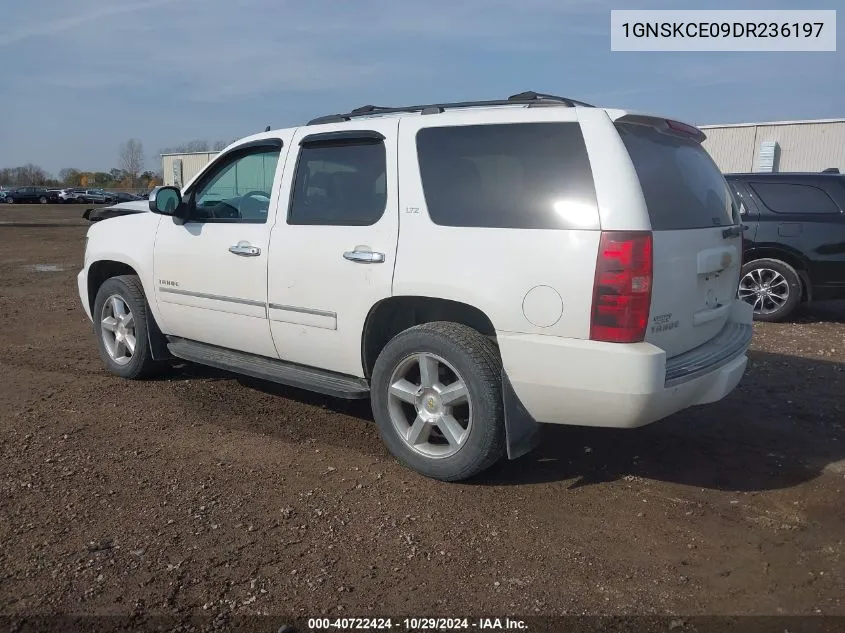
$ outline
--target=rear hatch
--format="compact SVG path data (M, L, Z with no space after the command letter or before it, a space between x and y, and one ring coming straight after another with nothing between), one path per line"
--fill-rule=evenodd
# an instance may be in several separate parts
M628 115L617 120L616 127L627 149L639 179L653 230L653 270L651 304L645 340L665 350L668 357L676 356L705 343L719 334L727 322L731 307L736 298L741 266L742 232L737 204L720 170L701 145L704 135L695 128L663 119Z

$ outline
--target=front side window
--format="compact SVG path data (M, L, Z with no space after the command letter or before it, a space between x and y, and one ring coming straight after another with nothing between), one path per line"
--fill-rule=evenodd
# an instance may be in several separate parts
M192 221L207 222L221 221L225 222L266 223L268 214L273 183L280 154L280 148L276 147L255 149L246 153L236 152L205 176L193 193Z
M382 140L363 139L339 142L322 142L302 145L298 161L288 219L288 225L319 225L364 226L375 224L383 215L386 205L386 165L385 148Z

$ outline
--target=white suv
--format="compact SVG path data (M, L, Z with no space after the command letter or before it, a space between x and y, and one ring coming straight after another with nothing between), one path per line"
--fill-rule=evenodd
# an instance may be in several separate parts
M737 298L743 235L736 204L722 175L701 145L702 131L665 118L594 107L564 98L525 92L506 100L393 108L364 107L346 114L319 118L304 126L256 134L231 145L181 190L160 186L149 198L150 213L130 214L96 223L89 228L84 267L78 278L80 298L93 322L102 359L111 372L127 378L142 378L173 357L344 398L371 398L375 420L388 449L406 466L440 480L462 480L486 469L505 455L515 459L536 445L539 423L621 427L639 427L691 406L718 401L734 389L744 373L752 331L752 308Z

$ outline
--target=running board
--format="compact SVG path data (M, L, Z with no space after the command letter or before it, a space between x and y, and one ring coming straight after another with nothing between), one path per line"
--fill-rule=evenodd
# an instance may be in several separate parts
M168 349L172 355L181 359L256 378L344 399L363 399L369 397L370 392L368 382L364 379L287 362L180 338L168 337Z

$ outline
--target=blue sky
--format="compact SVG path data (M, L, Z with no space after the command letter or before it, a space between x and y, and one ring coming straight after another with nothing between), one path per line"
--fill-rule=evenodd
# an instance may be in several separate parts
M597 104L660 113L698 124L845 116L845 47L840 33L836 53L630 53L610 51L610 10L614 8L743 9L837 8L842 0L820 0L809 7L794 0L609 1L605 0L218 0L30 0L6 2L0 15L0 168L33 162L54 173L65 166L104 171L116 165L119 144L132 136L142 140L150 168L159 168L158 151L164 147L197 138L230 140L265 128L300 124L309 118L372 103L380 105L499 98L527 89L560 94Z

